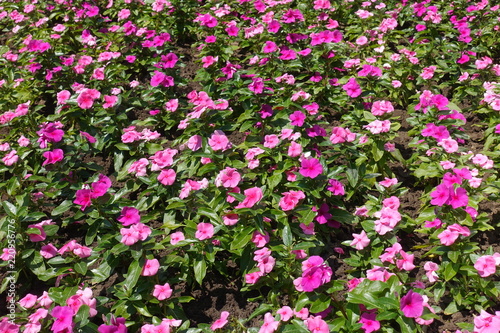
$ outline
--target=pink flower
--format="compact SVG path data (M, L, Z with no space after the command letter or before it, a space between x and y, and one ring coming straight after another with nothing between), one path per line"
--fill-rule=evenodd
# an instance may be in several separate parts
M418 293L414 292L411 289L406 295L401 298L400 303L400 308L404 315L409 318L417 318L422 315L424 306L423 305L424 300L422 296Z
M262 275L262 272L260 271L255 272L249 273L245 275L245 280L247 284L253 284L257 283L257 282Z
M398 182L397 178L392 178L392 179L385 177L384 181L380 181L379 184L383 186L388 188L389 187L397 184Z
M264 322L260 329L258 333L272 333L277 330L277 329L279 325L279 321L275 321L274 318L270 312L269 312L265 314L264 318Z
M142 270L141 275L142 276L152 276L156 275L159 269L160 265L158 260L156 259L147 259Z
M208 142L210 146L214 151L223 150L223 151L228 149L231 147L231 143L229 141L227 137L222 131L218 130L218 131L214 132L210 138L209 138Z
M287 211L291 210L295 208L299 201L305 198L305 196L304 192L300 191L295 191L291 191L282 193L283 197L280 200L279 204L282 210Z
M90 89L84 88L80 93L77 98L76 100L80 108L84 109L88 109L92 108L94 100L100 97L100 92L94 89Z
M207 68L209 67L218 61L218 56L215 57L211 56L203 56L201 60L203 64L202 66L203 68Z
M56 333L61 332L72 332L73 322L73 315L74 315L73 311L70 307L66 306L57 306L52 309L51 316L55 318L54 322L51 328L52 332Z
M200 240L204 240L208 239L212 237L214 233L214 227L212 224L208 223L199 223L197 226L197 230L195 234L195 237Z
M307 318L305 322L307 326L307 327L311 332L318 333L328 333L330 332L329 328L327 324L321 317L322 316L314 316L314 317Z
M459 207L466 207L468 204L469 199L467 193L467 192L464 188L460 187L453 191L451 187L450 189L449 204L455 209Z
M219 329L224 327L228 322L227 318L228 318L230 313L226 311L222 311L221 314L220 318L215 321L211 326L210 329L213 330Z
M263 194L261 189L257 187L253 187L253 188L246 189L244 192L245 198L242 202L238 204L235 208L250 208L252 207L263 198Z
M265 53L271 53L276 51L277 49L278 51L278 47L275 42L270 41L266 41L264 46L263 47L262 52Z
M5 155L2 159L3 163L7 166L10 166L14 164L18 161L19 157L16 150L11 150L10 152Z
M295 157L300 156L302 152L302 148L301 144L292 141L288 149L288 155L291 157Z
M71 94L68 90L63 90L57 93L57 103L60 104L65 104L68 99L70 98Z
M163 284L165 285L155 285L154 287L153 296L157 298L157 299L161 301L171 297L173 291L168 283Z
M362 91L361 88L357 82L355 78L350 78L348 82L344 85L342 87L346 92L349 97L354 98L355 98L361 95Z
M117 220L123 224L123 226L127 226L135 224L140 222L140 217L139 210L133 207L123 207L121 213L121 214Z
M450 191L449 187L443 184L439 184L434 191L430 193L430 195L432 199L430 203L431 203L431 205L443 206L444 204L448 203L450 195Z
M296 111L289 116L290 122L292 126L297 126L301 127L303 125L306 118L306 116L300 111Z
M284 306L278 310L277 313L280 314L281 318L282 321L286 321L290 320L293 315L294 315L294 311L288 306Z
M166 185L166 186L171 185L175 182L176 178L176 172L172 169L163 169L158 176L157 179L161 184Z
M319 160L315 158L312 158L308 159L303 159L301 163L301 167L299 171L302 176L311 178L315 178L323 172L323 168Z
M110 325L107 325L103 324L98 327L98 332L101 333L127 333L126 320L125 318L116 318L112 316L111 319Z
M366 312L365 312L361 314L361 318L358 322L362 324L362 327L361 327L364 331L364 333L370 333L376 331L381 328L380 327L380 322L376 320L376 313Z
M89 189L82 189L76 191L76 198L73 202L73 203L78 204L82 206L81 208L82 212L84 210L92 204L91 200L93 197L93 192Z
M431 283L437 281L439 277L438 277L437 273L435 273L439 268L438 264L437 264L433 262L429 261L424 264L424 268L426 271L426 275Z
M239 183L241 179L240 175L235 168L226 167L226 168L219 173L214 182L216 186L221 186L221 185L227 188L232 188L236 187Z
M51 151L47 151L43 153L43 157L47 158L46 159L42 164L42 166L44 166L48 164L54 164L58 162L63 160L64 156L64 154L62 150L60 149L55 149Z
M352 240L350 245L354 247L358 250L362 250L363 249L370 244L370 240L367 235L365 231L364 230L359 234L357 234L353 233L352 235L354 239Z
M480 315L474 318L474 333L498 333L500 325L500 311L495 312L495 315L490 314L483 310L482 309Z
M185 238L184 234L180 231L173 233L170 236L170 242L173 246L174 245L181 241L185 240Z
M381 116L387 113L390 113L394 111L394 107L390 101L375 101L372 106L371 111L372 114L376 116Z
M492 275L496 273L496 261L494 256L489 255L485 255L477 259L476 264L475 262L474 267L478 272L478 274L482 277L486 277Z
M190 137L187 143L188 148L192 150L192 151L196 151L201 148L202 144L202 137L199 135L195 135L191 137Z
M27 309L33 307L35 304L37 300L37 296L29 293L26 296L19 300L19 304L23 307Z
M148 159L144 158L142 158L137 161L134 161L130 166L128 170L129 173L133 173L136 177L145 176L147 175L147 171L146 166L150 164L149 163Z

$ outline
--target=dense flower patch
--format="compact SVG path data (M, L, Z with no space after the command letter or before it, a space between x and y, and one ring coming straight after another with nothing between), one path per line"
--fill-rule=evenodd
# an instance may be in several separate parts
M6 294L0 332L145 332L437 332L443 323L453 324L453 332L500 333L500 247L495 241L500 183L497 176L500 136L500 6L491 1L458 1L250 0L201 1L130 0L35 0L0 2L0 162L2 294ZM216 272L260 304L246 319L223 309L212 322L195 323L184 312L193 298L182 293L184 287L202 288L210 272ZM465 322L453 322L453 314L469 313ZM254 318L260 319L258 327L249 327Z

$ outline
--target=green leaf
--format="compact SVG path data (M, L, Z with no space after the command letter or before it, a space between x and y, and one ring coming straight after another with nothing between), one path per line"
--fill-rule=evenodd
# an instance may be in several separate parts
M283 228L282 232L283 242L286 247L287 245L287 247L291 245L293 241L293 237L290 226L289 224L286 224Z
M199 213L199 214L207 217L213 222L217 224L221 224L221 220L219 215L211 209L209 207L205 207L203 206L198 208L197 213Z
M123 164L123 162L124 156L122 152L117 153L116 151L114 154L114 168L115 172L119 172Z
M56 216L61 214L67 211L73 204L74 203L70 200L64 200L59 206L54 209L51 213L52 216Z
M139 261L135 260L129 267L125 281L124 280L122 284L125 290L126 294L131 295L134 287L135 287L140 276L142 269L141 265L140 265Z
M2 206L4 207L5 211L8 215L13 216L15 217L17 213L17 208L13 204L6 200L2 201Z
M201 285L204 278L206 274L206 264L205 260L202 256L198 256L198 257L194 264L194 272L196 281Z
M82 304L79 308L74 320L77 324L78 322L78 326L82 327L86 325L89 322L88 319L90 312L90 308L88 305Z
M230 248L231 250L235 250L240 249L246 246L249 242L252 237L252 230L254 230L254 227L247 227L239 232L231 243Z
M452 303L447 304L449 305L444 309L444 314L447 315L451 315L457 312L458 312L458 310L457 305L455 301L450 302Z
M412 333L416 332L415 326L412 318L408 318L401 316L396 319L396 320L399 324L401 329L400 333Z
M83 262L79 262L73 266L76 272L82 275L85 275L87 272L87 263Z
M274 173L272 176L268 177L267 182L268 185L270 189L272 189L276 187L281 181L283 177L283 174L281 173Z

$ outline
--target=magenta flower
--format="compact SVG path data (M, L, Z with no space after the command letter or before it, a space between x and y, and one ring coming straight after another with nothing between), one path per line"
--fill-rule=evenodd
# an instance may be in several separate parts
M300 127L303 125L306 118L306 116L300 111L296 111L289 116L289 117L291 125Z
M125 324L126 322L125 318L116 318L112 317L110 325L107 325L103 324L98 327L98 332L101 333L126 333L128 332L127 328Z
M344 85L342 87L346 92L349 97L354 98L355 98L361 95L362 91L361 88L357 82L355 78L350 78L348 82Z
M97 181L92 183L91 185L92 191L92 198L96 198L104 195L111 186L111 180L106 176L102 174L100 174L98 179Z
M140 217L139 210L133 207L123 207L120 215L117 220L123 224L123 226L127 226L139 223L140 221Z
M221 328L223 328L228 322L227 318L228 318L230 313L226 311L222 311L221 314L220 318L215 321L211 326L210 328L211 330L215 330Z
M197 230L195 234L195 237L200 240L203 240L208 239L212 237L214 233L214 227L212 224L208 223L199 223L197 226Z
M466 207L468 204L469 199L467 193L467 192L464 188L460 187L454 191L450 190L449 204L455 209L459 207Z
M156 275L159 269L160 265L158 260L156 259L147 259L141 273L141 276L152 276Z
M63 160L64 156L64 154L62 150L60 149L55 149L52 151L47 151L43 153L43 157L47 158L46 159L42 164L42 166L44 166L50 164L54 164L58 162Z
M57 306L52 309L51 316L55 318L55 320L51 328L52 332L56 333L61 332L72 331L73 321L73 315L74 315L73 311L70 307L66 306Z
M430 195L432 199L430 203L433 205L442 206L447 203L449 199L450 193L449 187L443 184L439 184L434 191L430 193Z
M311 159L303 159L301 163L301 167L299 171L302 176L311 178L315 178L323 172L323 168L318 159L314 158L309 158Z
M400 308L403 313L406 317L413 318L417 318L422 315L424 306L423 307L424 300L422 296L418 293L414 292L411 289L406 295L401 298L400 303Z
M376 320L376 313L366 312L361 315L361 319L359 321L362 325L362 327L361 327L364 331L364 333L370 333L376 331L381 328L380 327L380 322Z
M154 287L153 296L157 298L157 299L161 301L171 297L173 291L168 283L163 284L165 285L155 285Z
M245 190L244 193L246 197L242 202L238 204L235 208L250 208L252 207L263 198L263 194L261 189L257 187L253 187Z
M91 201L93 192L89 189L82 189L76 191L76 198L73 202L73 203L78 204L82 206L81 209L83 211L93 203Z

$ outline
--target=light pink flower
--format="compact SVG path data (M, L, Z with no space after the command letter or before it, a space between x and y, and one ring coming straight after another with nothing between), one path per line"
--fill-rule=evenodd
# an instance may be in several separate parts
M476 264L475 262L474 267L478 272L478 274L482 277L487 277L496 273L496 261L494 256L489 255L485 255L477 259Z
M359 234L357 234L353 233L352 235L354 239L352 240L350 245L354 247L358 250L362 250L363 249L370 244L370 240L367 235L365 231L364 230Z
M300 191L296 191L290 190L292 191L282 193L283 197L280 200L279 204L282 210L287 211L294 209L299 202L301 200L305 198L305 196L304 192Z
M215 321L211 326L210 329L213 330L219 329L224 327L228 322L227 318L228 318L230 313L226 311L222 311L221 314L220 318Z
M214 233L214 226L210 223L199 223L197 226L197 230L195 234L195 237L200 240L204 240L208 239L212 237Z
M274 318L270 312L269 312L265 314L264 318L264 322L260 329L258 333L272 333L277 330L277 329L279 325L279 321L275 321Z
M239 183L241 179L240 175L235 168L226 167L226 168L219 173L214 182L216 186L221 186L221 185L227 188L232 188L236 187Z
M156 259L147 259L142 270L141 275L142 276L152 276L156 275L159 269L160 265L158 260Z
M235 208L250 208L252 207L263 198L263 194L261 189L257 187L253 187L245 190L244 193L246 197L245 198L242 202L238 204Z
M209 139L208 142L210 146L214 151L223 150L223 151L228 149L231 147L231 143L229 141L227 137L222 131L218 130L216 130Z
M179 231L178 232L172 233L170 236L170 244L174 245L181 241L185 240L185 236L184 236L183 232Z
M322 316L312 316L314 317L309 317L305 322L307 326L307 327L311 332L318 333L329 333L330 331L328 325L321 317Z
M155 285L154 287L153 296L157 298L157 299L161 301L171 297L173 291L168 283L163 284L165 285Z
M176 172L172 169L163 169L158 176L157 179L160 183L167 186L171 185L175 182L176 178Z

